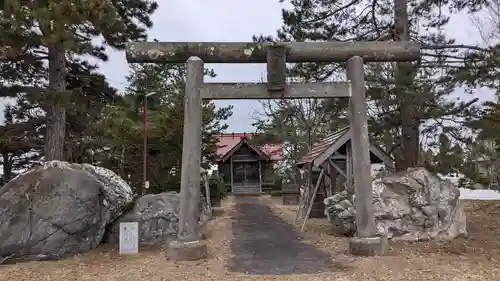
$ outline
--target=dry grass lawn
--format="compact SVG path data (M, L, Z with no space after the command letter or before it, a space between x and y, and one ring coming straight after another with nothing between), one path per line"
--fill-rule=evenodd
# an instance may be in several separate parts
M232 201L228 199L223 206L223 211L217 212L216 217L209 226L211 234L209 239L210 257L206 261L178 263L166 260L164 254L160 249L142 252L135 256L121 256L117 254L116 249L101 247L87 254L55 262L34 262L0 266L0 281L49 280L104 280L140 281L179 280L216 280L220 281L231 280L340 280L358 281L377 280L429 280L433 281L486 280L500 280L500 202L478 202L470 201L466 202L469 235L469 239L457 239L451 242L407 243L392 243L389 256L368 258L354 257L346 254L347 238L340 238L333 235L334 229L323 219L311 219L303 236L303 242L313 244L324 251L329 252L342 267L336 272L299 276L262 276L240 275L228 272L226 266L230 254ZM274 213L291 222L295 219L296 206L282 206L277 198L264 198L270 205Z
M392 242L390 252L388 256L366 258L349 256L346 252L348 239L333 235L336 230L324 219L309 219L303 234L304 239L307 243L311 243L337 257L337 261L348 266L352 269L337 275L333 280L427 280L437 281L468 280L500 280L500 201L466 201L465 206L467 214L469 238L465 239L457 239L445 242L422 242L416 243ZM278 198L268 199L274 212L291 223L295 218L297 206L282 206Z

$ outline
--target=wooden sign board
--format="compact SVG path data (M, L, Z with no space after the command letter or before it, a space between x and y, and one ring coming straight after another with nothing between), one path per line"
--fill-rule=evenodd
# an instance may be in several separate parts
M138 222L121 222L119 228L119 254L137 254L139 251L139 227Z

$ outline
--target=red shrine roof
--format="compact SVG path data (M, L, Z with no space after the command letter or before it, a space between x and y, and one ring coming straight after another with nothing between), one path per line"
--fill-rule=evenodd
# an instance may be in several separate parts
M217 155L220 160L228 155L227 154L242 142L250 139L257 134L249 133L227 133L225 134L220 134L216 136L218 140L217 147L218 145ZM283 144L268 144L256 147L259 149L270 158L270 160L276 161L280 161L284 160L284 151Z

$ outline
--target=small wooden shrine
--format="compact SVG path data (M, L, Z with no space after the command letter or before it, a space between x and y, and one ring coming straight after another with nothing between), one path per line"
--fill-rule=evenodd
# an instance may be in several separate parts
M297 162L298 167L304 171L306 176L305 181L302 185L300 201L296 219L303 218L302 230L304 230L308 217L325 217L323 199L343 190L347 190L349 194L354 194L353 185L353 179L352 152L350 140L354 137L349 127L345 127L325 137L313 145L312 149ZM370 159L372 164L384 164L387 170L394 170L394 160L379 147L370 141Z
M274 179L268 174L272 174L277 163L284 160L283 144L269 144L257 146L249 140L256 134L248 133L230 133L228 134L221 134L217 136L218 141L217 146L217 159L218 171L228 189L234 195L261 195L263 185L272 184Z

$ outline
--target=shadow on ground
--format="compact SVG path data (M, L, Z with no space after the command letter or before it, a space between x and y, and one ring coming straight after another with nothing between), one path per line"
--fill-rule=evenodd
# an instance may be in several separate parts
M243 198L235 198L235 212L232 229L234 235L231 245L232 257L229 262L229 269L233 272L261 275L311 274L323 272L338 271L340 267L332 262L331 256L311 245L301 242L293 226L274 214L259 198L241 197Z

